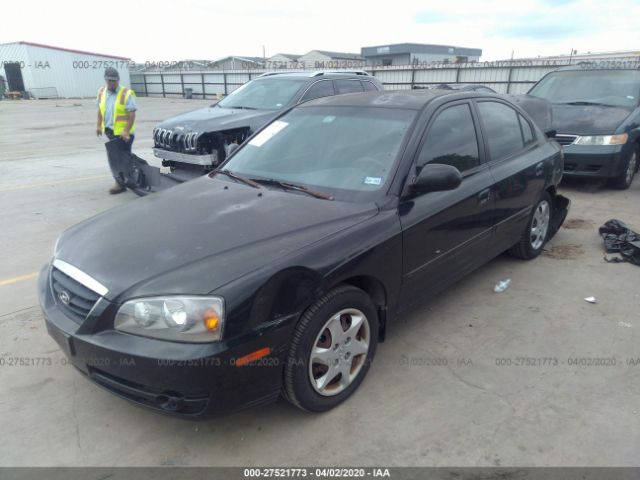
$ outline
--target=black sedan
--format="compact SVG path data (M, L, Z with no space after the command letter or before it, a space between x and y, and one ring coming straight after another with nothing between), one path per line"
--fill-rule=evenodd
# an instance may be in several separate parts
M500 96L435 90L418 92L375 92L318 99L291 109L252 136L222 166L209 175L96 216L65 231L56 244L53 261L43 269L39 280L40 300L48 329L77 369L93 381L123 398L166 412L187 415L221 412L275 400L281 395L307 411L326 411L347 399L362 382L388 326L411 305L425 300L506 250L526 260L537 256L565 218L569 202L555 191L562 175L562 153L557 143L548 140L522 109Z

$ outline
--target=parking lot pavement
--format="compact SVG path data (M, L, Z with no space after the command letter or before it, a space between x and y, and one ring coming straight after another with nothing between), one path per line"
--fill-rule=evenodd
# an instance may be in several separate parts
M628 264L606 264L597 228L609 218L618 218L640 230L640 179L627 191L615 191L570 181L562 190L573 202L568 220L540 258L526 263L503 255L477 271L434 300L404 317L390 328L365 382L347 403L323 415L305 414L283 402L209 420L189 421L167 417L136 407L97 388L64 363L56 343L47 335L37 303L34 275L50 257L55 239L63 229L100 212L139 200L133 194L107 195L111 182L103 146L93 137L95 108L91 100L0 102L0 245L3 251L0 269L0 466L221 465L404 465L459 466L490 465L513 466L549 465L620 466L639 465L640 423L639 268ZM135 152L150 160L151 131L156 121L209 102L141 98ZM492 293L495 282L511 277L511 286L501 294ZM597 297L597 305L583 301L587 296Z

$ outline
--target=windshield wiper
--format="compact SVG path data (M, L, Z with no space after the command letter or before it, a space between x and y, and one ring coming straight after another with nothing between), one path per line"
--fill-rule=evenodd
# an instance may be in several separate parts
M259 184L252 180L238 175L227 169L222 170L214 170L210 176L217 174L223 174L231 178L246 184L254 188L261 188Z
M596 106L612 106L610 105L596 102L582 101L575 101L571 102L560 102L561 104L568 105L582 105L587 106L591 105Z
M234 106L229 108L236 109L241 109L252 110L256 110L258 109L254 107L244 106Z
M326 200L334 200L334 197L326 193L310 189L301 185L299 185L274 179L260 179L256 178L251 180L261 184L278 186L286 190L286 189L298 191L308 194L314 197Z

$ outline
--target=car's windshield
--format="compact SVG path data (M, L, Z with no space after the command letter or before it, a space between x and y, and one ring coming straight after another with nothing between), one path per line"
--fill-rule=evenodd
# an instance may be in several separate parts
M226 108L267 109L272 110L276 110L288 105L299 91L306 85L305 79L289 78L271 79L261 79L249 82L236 89L226 97L216 104L220 107Z
M265 128L229 160L223 167L247 178L262 179L271 179L300 184L333 194L338 198L347 200L368 197L370 193L380 191L391 178L399 148L416 114L413 110L370 107L304 107L293 110Z
M638 105L640 94L640 72L631 70L573 70L556 72L548 75L532 88L529 94L546 99L553 103L576 104L601 104L605 105L632 108Z

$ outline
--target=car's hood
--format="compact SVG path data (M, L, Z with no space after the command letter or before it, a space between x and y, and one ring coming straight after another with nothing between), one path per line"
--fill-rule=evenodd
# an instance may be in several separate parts
M552 104L552 119L553 128L559 133L563 133L583 135L601 135L612 134L623 122L629 115L631 111L625 108L593 105L574 105Z
M176 132L207 132L232 129L244 127L251 127L253 131L277 116L281 111L265 110L251 110L224 108L215 106L204 108L179 115L166 120L157 125L157 127L172 130Z
M223 178L203 177L103 213L68 229L60 239L56 256L91 276L109 289L108 299L117 301L120 294L127 291L127 295L140 295L178 293L205 294L224 284L277 259L375 215L378 210L374 203L365 204L323 200L301 194L263 188L257 189Z

